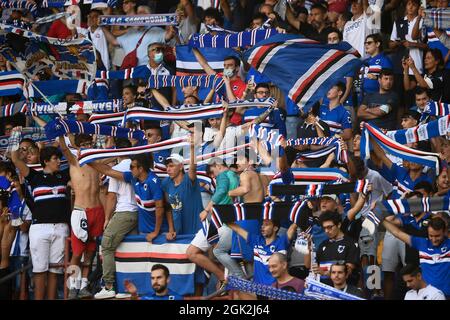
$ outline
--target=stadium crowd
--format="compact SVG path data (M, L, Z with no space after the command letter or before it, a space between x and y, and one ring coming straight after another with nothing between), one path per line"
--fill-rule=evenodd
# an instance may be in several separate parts
M277 299L237 287L227 287L229 276L303 295L308 279L314 279L351 295L366 299L446 300L450 298L449 182L450 50L445 46L450 30L424 23L429 10L439 8L448 13L448 0L423 1L415 0L216 0L123 0L64 6L64 1L26 1L0 0L2 16L0 39L1 162L0 167L0 299L180 299L216 293L234 299ZM4 26L12 26L64 42L76 39L91 41L95 52L96 74L92 90L59 90L32 96L25 93L28 83L38 92L37 84L66 78L57 75L54 68L43 68L23 84L23 93L8 93L10 72L23 71L11 52L27 50L22 32L11 31ZM317 51L317 56L290 55L273 63L278 51L243 53L259 44L231 46L191 46L193 36L208 34L223 38L254 30L275 30L277 39L323 45L334 53ZM146 255L147 291L121 267L121 277L116 267L126 262L126 254L115 253L132 236L152 245L139 250L154 250L158 244L183 243L183 260L178 268L167 251ZM86 106L88 101L115 101L124 113L112 110L96 123L88 109L75 112L4 112L21 101L31 104ZM188 76L201 74L222 82L220 94L216 86L178 82L174 85L151 85L154 76ZM153 14L176 17L176 23L116 24L110 18ZM179 269L187 263L195 265L188 294L174 290L180 287ZM334 52L350 55L358 67L336 77L335 70L343 67ZM304 90L324 90L306 105L295 96L294 84ZM274 203L303 211L299 220L276 217L280 209ZM258 208L261 218L225 220L227 214L250 216L251 208ZM114 126L111 135L80 122ZM324 60L333 60L337 67L327 66L327 73L316 75ZM382 217L377 209L384 204L398 206ZM341 190L340 185L365 183L363 189ZM293 71L285 75L273 71L277 64ZM194 117L176 118L179 111L191 110ZM303 186L302 193L282 193L294 186ZM157 112L164 120L146 118L151 110ZM277 144L270 141L267 131L279 137ZM194 112L209 109L201 118ZM147 144L149 152L136 151ZM284 81L291 83L292 90L287 90ZM270 42L261 48L273 50ZM221 111L211 112L216 104Z

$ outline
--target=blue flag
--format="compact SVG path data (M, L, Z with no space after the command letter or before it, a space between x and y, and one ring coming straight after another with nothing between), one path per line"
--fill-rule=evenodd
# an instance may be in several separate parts
M293 101L301 108L309 109L312 104L322 98L331 87L339 81L343 81L344 77L352 73L360 67L361 63L356 55L356 51L346 42L334 45L323 44L297 35L285 34L278 34L260 42L255 46L244 53L244 59L256 70L269 78Z

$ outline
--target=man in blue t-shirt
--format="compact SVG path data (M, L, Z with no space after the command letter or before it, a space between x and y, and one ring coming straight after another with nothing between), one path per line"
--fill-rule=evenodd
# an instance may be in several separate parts
M348 140L352 138L352 127L351 116L347 109L339 102L341 98L345 92L345 84L342 82L338 82L329 89L327 96L328 104L323 104L320 106L319 115L320 120L321 120L328 124L331 135L333 136L337 134L341 136L344 140Z
M273 277L269 270L268 261L271 255L275 252L286 254L290 244L297 232L297 225L293 223L289 228L286 234L279 236L277 235L280 225L278 221L274 220L264 219L261 228L261 234L254 234L250 233L235 223L228 223L227 225L240 236L253 248L254 260L254 275L253 282L261 284L270 285L277 280Z
M131 295L131 299L134 300L183 300L183 296L182 296L168 288L170 281L170 275L169 271L167 267L161 264L154 264L151 270L151 282L154 293L150 295L146 295L139 297L138 295L136 286L131 282L129 280L125 280L124 283L126 289Z
M160 181L156 174L150 170L153 166L153 158L147 154L140 154L133 157L130 166L130 171L122 172L111 169L108 165L97 163L88 164L101 173L121 181L129 183L134 187L135 197L138 207L138 229L140 233L146 234L146 239L150 242L162 232L168 232L166 236L167 240L173 240L176 235L171 211L164 213L163 194Z
M420 265L423 273L423 277L426 283L430 284L440 290L445 294L448 300L450 297L450 240L447 236L447 232L448 226L442 218L438 217L433 217L430 221L427 228L428 237L426 238L411 236L402 231L396 226L385 219L383 224L386 229L396 237L407 244L419 251Z

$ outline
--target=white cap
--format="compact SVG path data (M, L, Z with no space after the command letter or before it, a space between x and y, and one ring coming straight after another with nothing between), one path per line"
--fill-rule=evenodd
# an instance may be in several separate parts
M337 195L333 194L326 194L322 195L322 198L327 197L328 197L332 199L337 202L338 198Z
M166 158L166 162L170 160L174 161L175 162L179 162L177 163L183 164L184 160L183 156L179 155L181 154L174 153L172 154L168 157Z

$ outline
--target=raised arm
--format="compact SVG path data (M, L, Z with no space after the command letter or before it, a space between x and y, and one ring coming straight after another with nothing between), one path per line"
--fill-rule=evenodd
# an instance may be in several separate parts
M298 30L300 29L301 23L295 16L288 2L288 4L286 7L286 19L289 24L293 27Z
M227 223L228 227L229 227L246 241L247 241L248 237L248 232L244 229L238 225L233 222L231 223Z
M87 164L97 171L103 174L111 177L121 181L125 181L124 178L123 173L119 171L113 169L109 166L108 165L96 162L92 162L92 163Z
M154 97L159 104L165 109L169 108L171 106L169 102L164 95L160 93L157 89L152 88L151 91Z
M196 174L197 168L195 152L195 143L194 139L195 137L195 133L193 133L191 134L190 149L190 158L189 173L189 178L193 183L197 178L197 172ZM195 132L195 128L194 131Z
M377 159L380 161L390 169L391 169L393 164L391 160L387 157L385 152L384 151L375 140L371 137L370 138L370 142L371 142L373 147L373 151L372 156L376 156L374 157L378 158L373 160L376 161Z
M224 110L223 113L220 126L219 131L216 135L214 139L213 144L215 148L219 148L219 147L221 144L225 135L227 124L228 126L228 103L225 101L223 101Z
M399 239L410 246L411 246L411 236L400 230L401 229L392 223L386 220L384 220L383 223L383 225L386 229L388 231L397 238Z
M297 227L298 227L296 223L292 223L288 229L287 232L287 236L289 241L292 241L296 235L297 233Z
M33 120L41 127L42 127L42 128L46 126L47 122L44 121L44 120L37 116L32 116Z
M210 66L207 61L202 54L197 48L193 48L192 51L197 60L204 70L208 75L215 75L216 73Z
M64 136L59 136L59 146L64 156L68 161L70 165L76 166L78 165L78 161L76 157L72 154L65 141Z
M19 152L18 148L19 148L20 137L21 133L21 128L19 127L15 127L17 128L13 128L9 141L10 145L11 143L15 144L9 147L12 147L11 155L11 159L16 168L18 169L20 174L24 177L28 177L30 170L29 168L24 161L20 159Z

